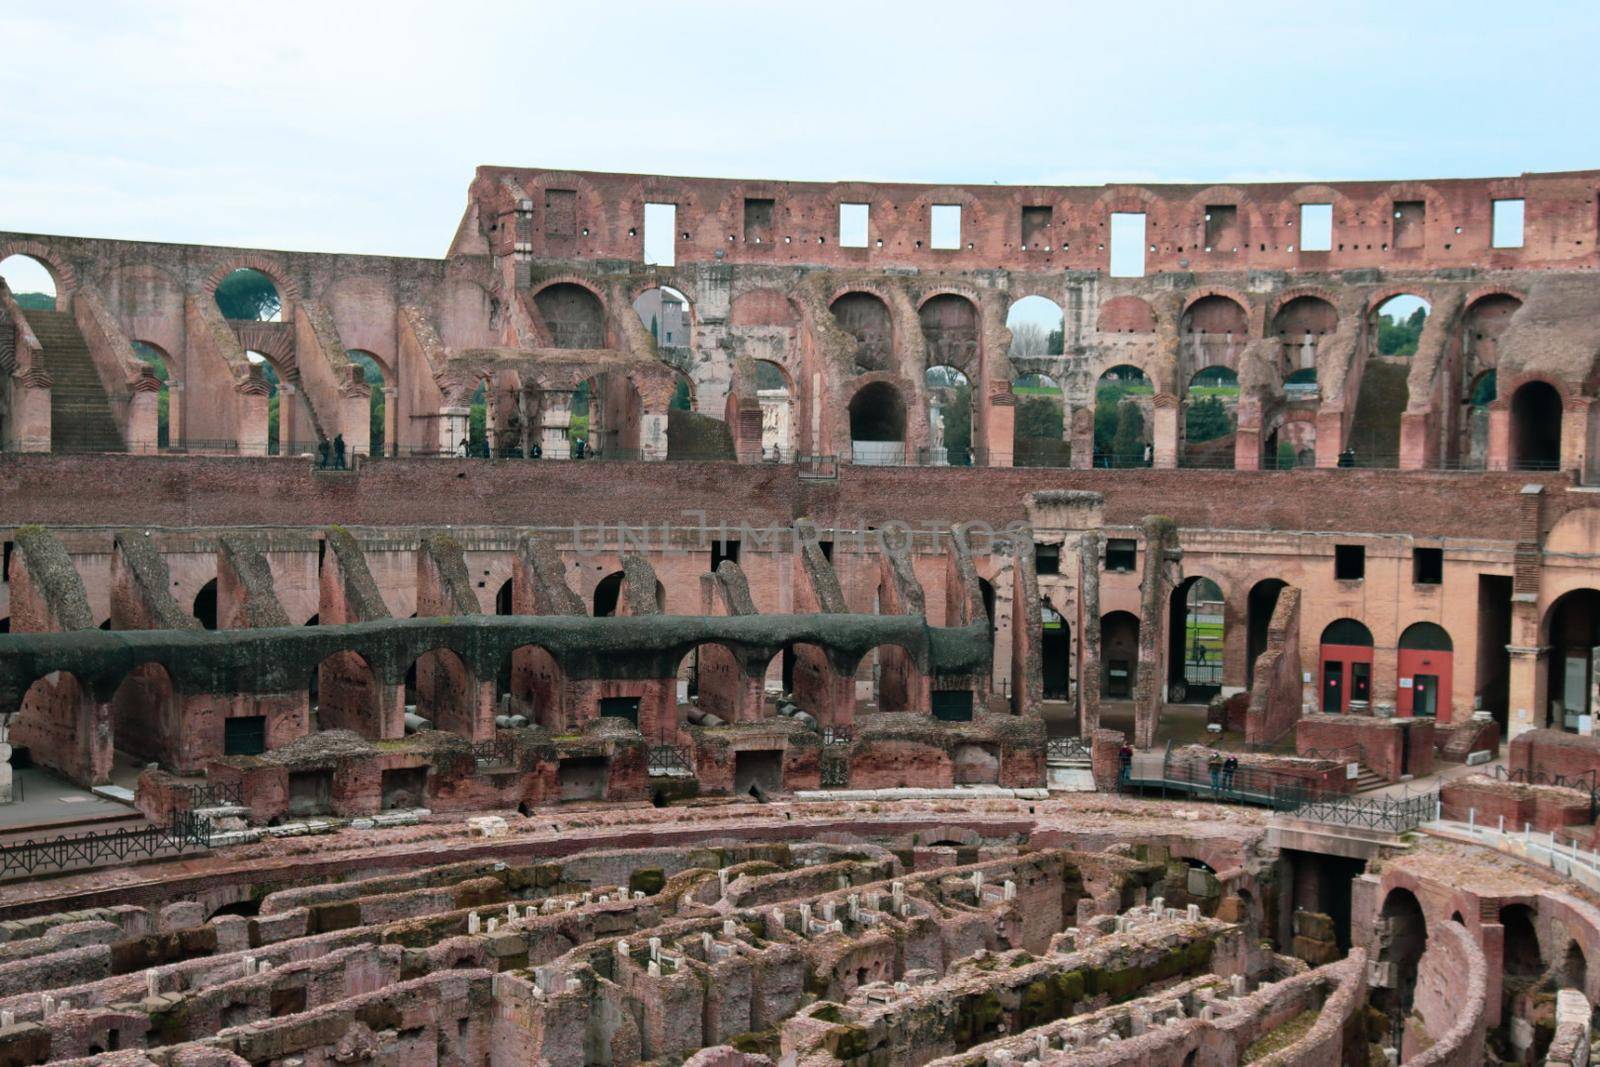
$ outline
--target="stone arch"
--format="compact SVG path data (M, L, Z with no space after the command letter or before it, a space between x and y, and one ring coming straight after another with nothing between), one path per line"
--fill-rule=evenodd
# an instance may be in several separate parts
M288 273L282 264L270 257L254 253L247 253L228 257L211 271L202 282L203 291L214 297L217 288L229 275L239 270L252 270L266 276L276 289L280 299L284 321L290 321L292 307L303 298L298 285Z
M1377 962L1392 971L1391 981L1373 992L1373 1003L1397 1025L1411 1010L1419 963L1427 945L1428 931L1426 916L1417 896L1407 887L1395 887L1389 891L1381 908L1377 941L1374 954Z
M310 687L314 732L337 729L350 730L369 740L383 738L386 714L384 693L385 689L368 660L358 652L345 650L328 655L312 670Z
M541 318L551 345L561 349L598 349L606 347L608 335L606 302L602 294L588 281L574 277L562 277L546 281L531 293L531 299Z
M880 294L868 288L853 288L842 291L830 301L829 310L839 328L856 339L857 347L853 357L854 371L864 374L890 372L894 367L894 333L893 318L888 301Z
M1100 685L1102 698L1112 700L1129 700L1133 698L1138 678L1138 651L1140 627L1139 617L1130 612L1118 610L1105 614L1100 621L1101 645L1100 655L1101 671Z
M1174 587L1169 598L1168 701L1172 703L1206 704L1222 689L1224 650L1226 646L1227 596L1222 583L1204 574L1190 574Z
M924 345L924 368L942 365L960 369L970 380L978 377L981 361L981 351L978 306L972 297L958 290L936 290L917 306Z
M1095 377L1094 436L1094 465L1105 467L1140 467L1151 465L1149 453L1153 438L1155 376L1137 362L1123 360L1101 370Z
M111 700L113 729L119 747L140 759L160 763L172 770L184 731L179 697L171 675L162 663L148 661L132 667L117 688Z
M75 269L69 261L61 257L52 249L40 241L28 239L0 242L0 261L15 255L22 255L37 261L50 275L56 287L56 298L58 306L73 291L79 286Z
M536 643L513 648L508 654L509 668L502 668L506 686L500 696L509 696L506 709L511 715L523 715L531 722L553 732L563 732L573 726L567 715L566 678L562 661L549 649Z
M469 662L451 648L439 647L420 652L410 663L405 676L406 705L439 730L470 739L478 736L477 681Z
M1155 332L1157 319L1155 311L1149 303L1140 297L1129 295L1122 295L1111 298L1100 305L1096 326L1097 332L1110 333L1144 334Z
M859 384L848 401L852 462L867 464L894 465L904 462L907 437L908 415L904 393L895 381L885 376L874 375Z
M1523 377L1511 393L1508 402L1510 418L1510 467L1515 470L1557 470L1562 462L1562 433L1564 417L1564 392L1557 386L1541 378Z

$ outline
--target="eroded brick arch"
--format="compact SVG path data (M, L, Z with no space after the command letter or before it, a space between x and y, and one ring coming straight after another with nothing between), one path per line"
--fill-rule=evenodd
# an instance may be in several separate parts
M230 275L236 271L244 269L254 270L266 276L276 288L284 312L303 298L297 284L290 278L281 263L258 253L244 253L237 256L230 256L207 276L202 285L205 292L214 295L219 285Z
M46 268L56 286L56 296L59 301L78 287L76 272L71 263L45 244L36 240L27 239L0 242L0 262L13 255L25 255L37 261Z

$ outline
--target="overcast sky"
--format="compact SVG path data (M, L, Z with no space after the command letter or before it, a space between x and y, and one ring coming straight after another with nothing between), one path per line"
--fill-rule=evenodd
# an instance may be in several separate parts
M677 2L672 4L411 2L100 3L0 0L0 149L0 230L426 256L446 251L477 163L740 177L1050 183L1476 176L1600 166L1595 80L1600 4L1586 3L1076 3Z

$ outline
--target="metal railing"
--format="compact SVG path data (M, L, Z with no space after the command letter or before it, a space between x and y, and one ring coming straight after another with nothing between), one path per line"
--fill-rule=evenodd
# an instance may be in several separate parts
M824 746L841 746L850 744L853 738L852 730L848 727L828 726L821 730Z
M1498 780L1527 785L1569 788L1583 793L1589 797L1589 821L1593 823L1600 812L1600 771L1593 769L1579 774L1569 775L1524 769L1510 770L1503 765L1496 765L1493 769L1493 776Z
M693 756L691 751L685 747L665 744L652 746L649 751L647 762L647 773L651 776L692 776L695 772Z
M1085 738L1075 737L1056 737L1046 738L1046 760L1089 760L1091 756L1091 745Z
M168 825L94 833L72 834L37 840L32 839L0 846L0 878L18 875L30 876L40 872L92 868L106 861L125 862L204 850L211 848L212 828L211 821L187 811L175 811Z
M189 812L218 807L244 807L242 782L225 783L217 782L207 782L202 784L192 785L175 793L174 800L180 803L174 810L175 815L179 812Z
M1439 794L1435 792L1398 797L1382 797L1372 798L1307 792L1296 806L1290 810L1295 817L1335 825L1397 833L1414 830L1423 823L1436 819Z
M1312 747L1294 754L1297 758L1327 760L1347 764L1352 762L1366 765L1366 754L1363 745L1358 742L1342 746L1321 748Z
M480 770L489 767L514 765L516 752L515 739L512 735L498 735L489 739L473 742L472 749L475 765Z

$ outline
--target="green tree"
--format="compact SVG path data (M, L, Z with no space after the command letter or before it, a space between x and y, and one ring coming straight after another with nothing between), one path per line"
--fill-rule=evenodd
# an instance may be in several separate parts
M1097 390L1094 425L1094 443L1095 451L1102 454L1111 454L1114 450L1114 441L1118 426L1120 404L1125 396L1125 389L1119 384L1101 385Z
M23 311L32 310L56 310L56 298L49 294L40 292L13 293L17 306Z
M1117 423L1112 450L1116 463L1123 465L1137 465L1142 463L1144 444L1143 432L1145 427L1139 405L1131 401L1122 401L1117 410Z
M225 319L255 321L269 321L275 319L281 310L280 297L271 280L261 272L242 268L231 273L218 285L215 294L217 304Z
M1186 416L1186 437L1192 444L1214 440L1233 432L1233 421L1219 397L1212 396L1202 398L1191 403Z
M952 465L970 465L972 440L971 399L971 385L961 384L949 389L947 401L942 409L944 420L944 441Z
M669 410L688 411L692 409L691 394L687 380L679 378L673 395L669 403Z
M1380 314L1378 321L1378 352L1382 355L1412 356L1416 353L1427 315L1427 309L1419 306L1405 320L1394 316Z
M1285 470L1293 469L1297 464L1297 456L1293 445L1286 441L1280 441L1277 452L1277 463L1278 469Z
M1046 355L1062 355L1064 351L1064 328L1058 326L1049 332L1047 340Z
M1061 410L1058 404L1046 397L1026 397L1018 407L1016 435L1025 438L1055 440L1062 440L1064 422Z

